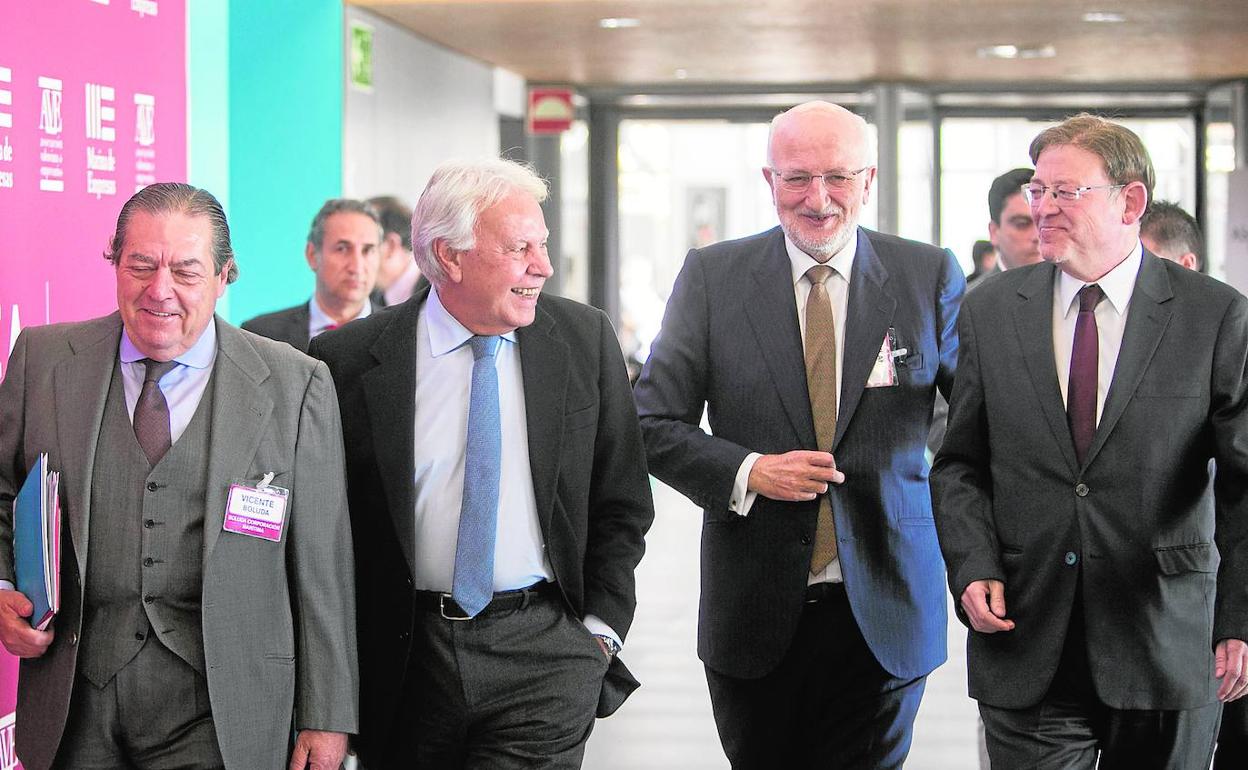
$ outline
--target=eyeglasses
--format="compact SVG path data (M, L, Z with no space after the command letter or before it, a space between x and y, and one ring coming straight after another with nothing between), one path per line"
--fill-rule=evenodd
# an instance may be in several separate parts
M845 190L851 188L859 175L871 167L865 166L857 170L851 171L837 171L816 175L799 172L791 172L785 173L775 169L771 169L772 173L776 176L782 189L792 192L803 192L809 189L813 179L821 178L826 189Z
M1124 188L1125 184L1091 186L1079 186L1063 185L1047 186L1036 184L1027 184L1020 188L1026 201L1032 205L1038 204L1046 193L1050 194L1053 199L1068 202L1074 202L1079 200L1088 192L1093 190L1104 189L1114 190Z

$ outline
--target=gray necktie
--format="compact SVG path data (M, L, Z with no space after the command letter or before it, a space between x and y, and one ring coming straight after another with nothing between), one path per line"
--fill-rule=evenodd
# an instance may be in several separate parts
M806 275L812 284L807 300L805 314L805 359L807 382L819 451L830 452L836 432L838 390L836 366L837 352L833 310L825 284L832 274L834 269L826 265L817 265L807 270ZM819 573L835 558L837 552L834 520L829 495L825 494L819 497L817 526L810 568L811 573Z
M152 467L158 463L171 446L170 414L166 400L158 385L160 379L177 365L176 361L159 362L148 359L142 359L145 366L145 379L133 414L133 425L138 442Z

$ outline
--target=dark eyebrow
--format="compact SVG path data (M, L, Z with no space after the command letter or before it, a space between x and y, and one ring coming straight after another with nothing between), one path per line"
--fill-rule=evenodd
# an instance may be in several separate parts
M131 252L124 255L127 260L140 262L146 265L152 265L158 261L154 258L140 252Z

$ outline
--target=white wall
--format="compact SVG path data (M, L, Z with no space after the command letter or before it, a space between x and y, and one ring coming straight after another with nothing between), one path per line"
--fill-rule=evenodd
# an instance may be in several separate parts
M348 5L345 9L348 53L351 22L358 21L373 27L374 85L371 93L361 92L347 82L344 103L343 196L360 198L394 193L413 206L435 166L449 158L498 154L498 120L494 102L495 76L491 66L435 45L370 12Z

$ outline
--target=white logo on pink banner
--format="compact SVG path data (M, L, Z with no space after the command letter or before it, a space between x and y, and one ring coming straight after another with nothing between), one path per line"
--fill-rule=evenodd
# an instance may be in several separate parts
M155 127L155 96L150 94L134 93L135 111L135 192L156 182L156 150L154 146L156 140Z
M146 16L158 16L158 4L156 0L131 0L131 10L137 12L141 17Z
M62 81L58 78L39 76L37 81L41 94L39 127L43 134L40 138L39 145L40 176L39 189L46 192L64 192L64 142L59 137L63 130L62 111Z
M0 129L11 129L13 124L12 107L13 100L11 68L0 66ZM2 131L0 135L0 188L9 189L14 188L14 172L6 166L12 163L14 154L8 131Z
M114 125L116 111L113 105L116 90L110 86L87 82L84 88L86 100L86 124L85 131L87 139L112 144L116 139L116 129ZM94 146L87 144L86 149L86 191L98 199L105 195L114 196L117 191L116 171L118 167L112 146Z
M0 718L0 770L12 770L17 767L18 762L16 757L14 739L15 713L10 713Z

